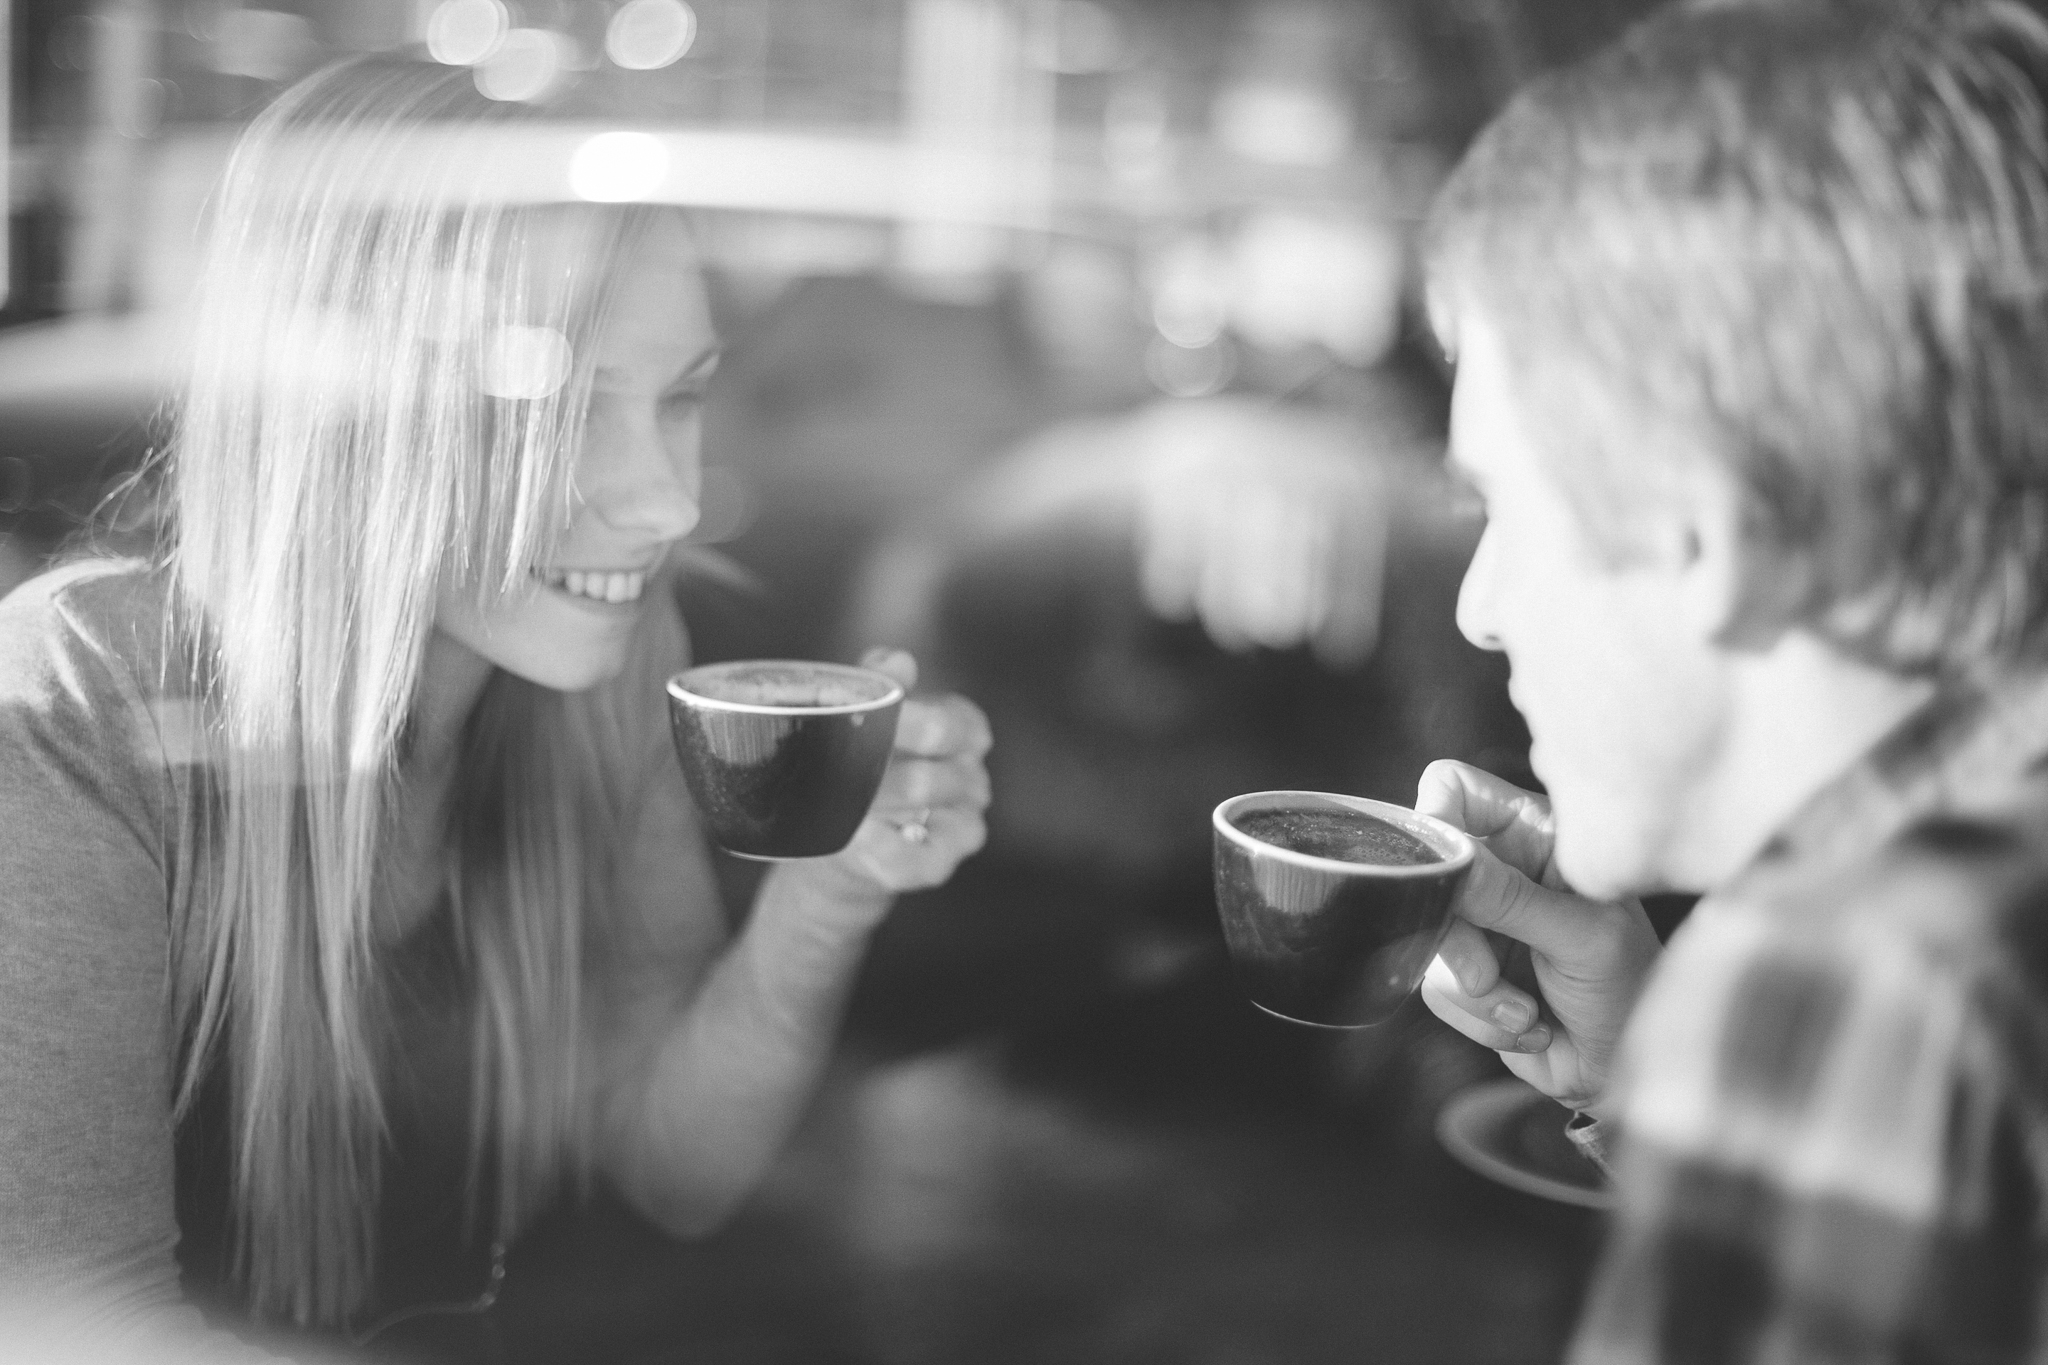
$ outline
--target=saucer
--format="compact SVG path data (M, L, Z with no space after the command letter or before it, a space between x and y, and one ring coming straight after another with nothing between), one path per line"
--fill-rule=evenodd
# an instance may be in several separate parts
M1476 1085L1455 1095L1440 1111L1436 1126L1437 1138L1454 1158L1476 1173L1527 1194L1597 1211L1610 1208L1613 1200L1604 1175L1596 1165L1580 1154L1563 1131L1570 1112L1517 1078L1508 1077Z

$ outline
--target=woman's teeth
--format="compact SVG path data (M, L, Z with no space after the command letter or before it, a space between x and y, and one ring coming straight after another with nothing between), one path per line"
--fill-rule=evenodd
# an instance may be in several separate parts
M539 573L548 586L599 602L617 603L637 601L644 591L647 576L646 572L619 572L543 570Z

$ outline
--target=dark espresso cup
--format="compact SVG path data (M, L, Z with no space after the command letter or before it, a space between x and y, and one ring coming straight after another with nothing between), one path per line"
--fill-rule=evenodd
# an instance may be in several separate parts
M828 856L849 845L874 799L891 754L904 689L883 673L830 663L781 660L751 660L699 666L671 677L666 684L672 735L686 782L715 842L737 857L768 861Z
M1329 793L1274 791L1241 795L1221 803L1213 812L1215 896L1238 983L1257 1007L1286 1020L1323 1027L1356 1028L1384 1022L1419 984L1450 926L1454 901L1472 866L1475 846L1469 836L1441 821L1389 803Z

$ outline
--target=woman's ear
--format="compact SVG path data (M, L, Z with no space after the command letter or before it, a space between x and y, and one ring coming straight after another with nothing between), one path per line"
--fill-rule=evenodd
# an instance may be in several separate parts
M1682 611L1697 637L1719 648L1743 652L1768 651L1797 620L1812 591L1811 565L1786 553L1774 537L1762 534L1749 499L1733 476L1716 462L1700 461L1687 481Z

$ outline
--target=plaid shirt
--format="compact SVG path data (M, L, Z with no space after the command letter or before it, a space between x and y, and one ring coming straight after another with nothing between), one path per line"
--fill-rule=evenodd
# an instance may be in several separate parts
M1616 1079L1618 1213L1573 1353L1575 1365L1646 1362L2048 1362L2048 681L2032 681L1948 690L1809 804L1737 881L1702 902L1673 940L1630 1025Z

